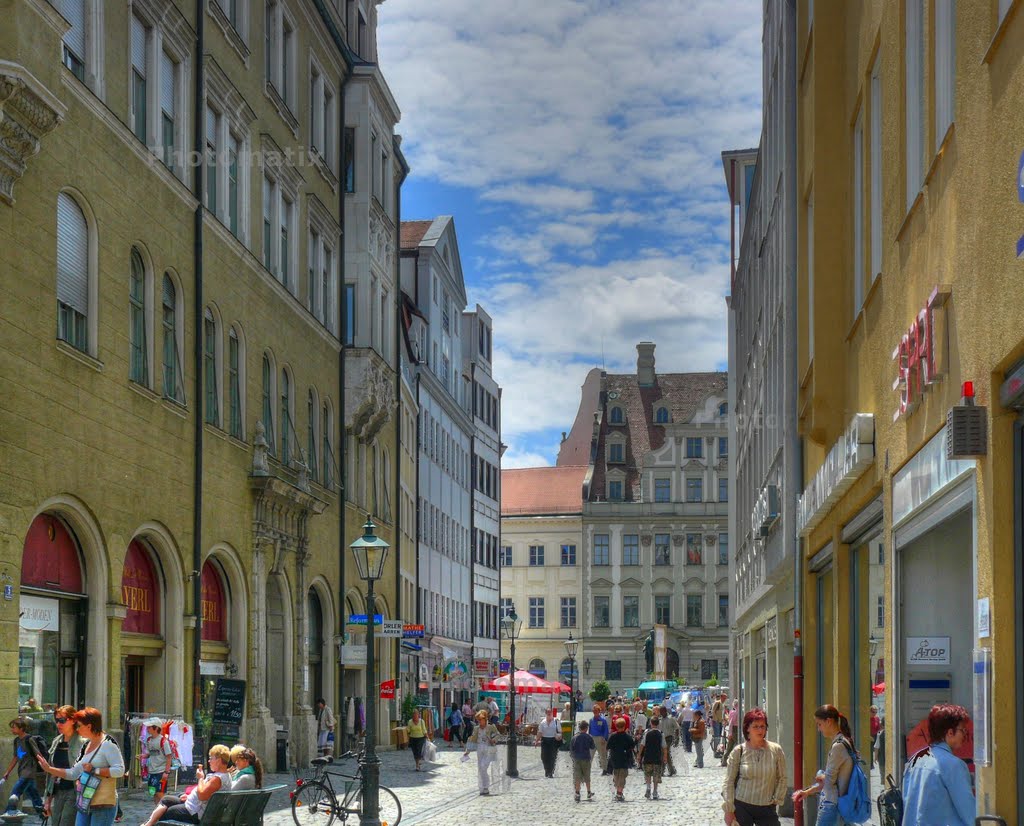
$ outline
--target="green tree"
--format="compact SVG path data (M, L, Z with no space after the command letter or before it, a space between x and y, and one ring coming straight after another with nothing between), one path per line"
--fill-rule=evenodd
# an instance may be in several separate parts
M717 674L713 674L711 679L705 681L704 686L707 687L713 687L719 685L719 680L718 682Z
M605 702L611 694L610 686L606 680L597 680L588 693L589 698L593 701L598 702Z
M416 700L414 695L407 693L403 699L401 709L401 719L403 724L407 722L411 719L413 711L417 708Z

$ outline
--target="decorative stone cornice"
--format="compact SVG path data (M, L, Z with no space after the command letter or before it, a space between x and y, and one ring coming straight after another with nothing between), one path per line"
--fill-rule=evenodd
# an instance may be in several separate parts
M14 204L14 186L27 169L27 160L39 152L41 138L55 128L66 116L66 107L39 81L23 67L12 62L0 60L0 198L10 205Z
M385 369L371 360L366 363L361 382L350 395L352 414L348 429L365 443L369 443L391 418L395 405L394 383L393 376Z
M287 480L271 475L252 474L250 478L250 486L255 498L255 510L253 520L254 541L257 545L266 544L274 549L272 570L279 570L283 552L287 550L293 552L299 561L304 561L308 546L308 521L310 516L321 514L326 508L328 503L312 493L301 489Z

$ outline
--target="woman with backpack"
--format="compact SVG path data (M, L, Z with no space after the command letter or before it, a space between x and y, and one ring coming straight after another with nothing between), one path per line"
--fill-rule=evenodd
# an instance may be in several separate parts
M795 805L799 805L803 799L816 794L820 794L816 826L836 826L844 822L840 816L838 805L840 797L846 794L854 768L855 747L848 720L834 705L826 704L816 709L814 714L817 731L831 744L824 771L819 771L813 784L805 789L796 790L791 797Z
M905 772L903 784L904 813L903 822L907 826L929 826L940 823L952 826L971 826L975 821L977 805L971 789L970 774L966 764L956 753L968 735L969 714L964 707L950 704L940 704L932 707L927 720L930 745L913 756Z
M730 753L727 764L727 773L722 793L724 799L725 823L729 826L736 823L740 826L781 826L776 808L784 802L788 784L785 754L780 744L767 740L768 722L766 713L758 707L747 712L742 722L743 742Z

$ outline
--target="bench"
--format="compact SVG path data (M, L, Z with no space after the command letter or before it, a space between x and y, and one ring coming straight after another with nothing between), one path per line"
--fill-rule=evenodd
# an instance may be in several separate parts
M286 788L283 784L260 789L229 791L217 791L209 798L198 826L261 826L265 809L274 791ZM193 826L193 824L174 821L160 821L171 826Z

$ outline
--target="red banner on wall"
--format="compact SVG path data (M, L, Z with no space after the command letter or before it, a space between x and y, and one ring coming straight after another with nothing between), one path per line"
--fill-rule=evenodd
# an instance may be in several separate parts
M391 679L390 680L384 681L380 684L380 699L395 699L396 680Z
M124 564L121 587L122 601L128 608L122 627L125 632L155 635L160 634L159 611L159 584L151 557L144 546L136 539L129 545Z
M202 609L202 628L201 639L210 641L227 642L225 589L219 572L213 563L208 560L203 567L201 577Z

